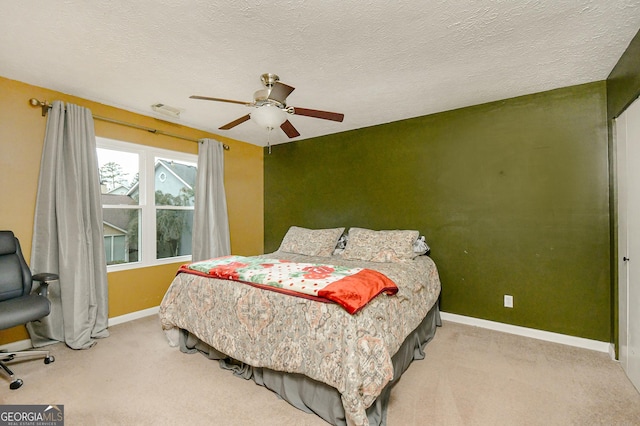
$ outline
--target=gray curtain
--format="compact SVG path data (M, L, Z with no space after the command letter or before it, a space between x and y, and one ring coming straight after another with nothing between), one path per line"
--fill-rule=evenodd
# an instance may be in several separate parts
M195 194L194 219L192 238L192 255L193 261L205 260L210 258L230 255L230 238L226 198L224 187L224 159L223 144L211 139L202 139L199 143L199 148L196 189Z
M51 272L59 274L60 281L50 286L51 314L41 321L27 325L34 346L41 346L59 341L74 349L84 349L95 345L95 338L108 337L108 297L98 165L93 118L90 110L79 106L55 101L48 115L37 195L31 258L31 267L34 272Z

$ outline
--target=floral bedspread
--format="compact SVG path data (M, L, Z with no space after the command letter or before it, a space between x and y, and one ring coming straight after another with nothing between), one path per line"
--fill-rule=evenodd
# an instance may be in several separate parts
M398 263L357 262L344 260L337 256L325 258L277 252L259 257L266 262L275 259L286 259L294 262L321 263L378 270L397 284L398 292L393 296L382 295L375 298L356 314L352 316L337 304L324 303L262 289L237 282L210 278L192 274L178 274L167 291L161 304L159 314L163 329L168 332L176 328L186 329L208 344L231 357L253 366L269 368L274 370L302 374L336 388L340 392L348 424L353 425L367 425L366 408L370 406L393 376L392 357L397 351L407 335L416 328L436 302L440 293L440 282L436 266L429 257L421 256L410 262Z
M394 295L398 290L396 284L380 272L370 269L320 263L310 263L294 262L283 259L265 259L261 257L225 256L184 265L177 272L201 274L205 276L242 282L289 294L313 298L317 300L337 303L351 314L356 313L375 297L384 292L388 295Z

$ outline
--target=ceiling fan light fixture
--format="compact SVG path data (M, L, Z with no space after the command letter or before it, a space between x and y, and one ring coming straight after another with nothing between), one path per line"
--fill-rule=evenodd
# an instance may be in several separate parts
M191 99L197 99L238 104L253 108L251 112L218 128L222 130L229 130L251 119L260 127L270 132L278 127L290 138L295 138L301 135L287 118L287 114L309 117L340 122L344 120L344 114L305 108L287 106L287 98L296 88L280 82L277 74L262 74L261 78L264 88L255 92L253 101L249 102L195 95L190 96Z
M285 111L274 105L264 105L256 108L250 115L251 119L261 128L274 129L280 127L287 119Z

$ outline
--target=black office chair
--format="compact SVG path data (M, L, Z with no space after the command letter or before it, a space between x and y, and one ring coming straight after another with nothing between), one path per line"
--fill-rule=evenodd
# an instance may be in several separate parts
M58 275L50 273L41 273L33 276L23 257L18 240L11 231L0 231L0 330L6 329L38 320L50 314L50 302L47 296L49 282L58 280ZM6 372L11 378L10 389L19 389L24 382L20 379L15 377L13 372L4 364L18 357L27 356L44 356L44 363L48 364L54 361L54 357L50 355L48 351L18 351L14 352L2 351L0 355L0 368ZM39 292L31 295L33 280L40 283Z

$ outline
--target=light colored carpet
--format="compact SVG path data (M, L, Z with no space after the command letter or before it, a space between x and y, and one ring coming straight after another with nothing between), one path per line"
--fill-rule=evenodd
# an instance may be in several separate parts
M619 365L605 354L449 322L445 322L426 349L426 359L413 363L392 392L388 417L389 426L432 425L640 425L640 395L626 377ZM266 389L219 368L218 363L198 354L188 355L168 346L155 315L113 327L110 337L99 342L93 349L74 351L61 344L50 346L56 361L48 366L39 360L13 363L14 371L26 382L20 390L10 391L7 380L0 380L0 404L64 404L66 425L274 425L327 426L323 420L294 408Z

